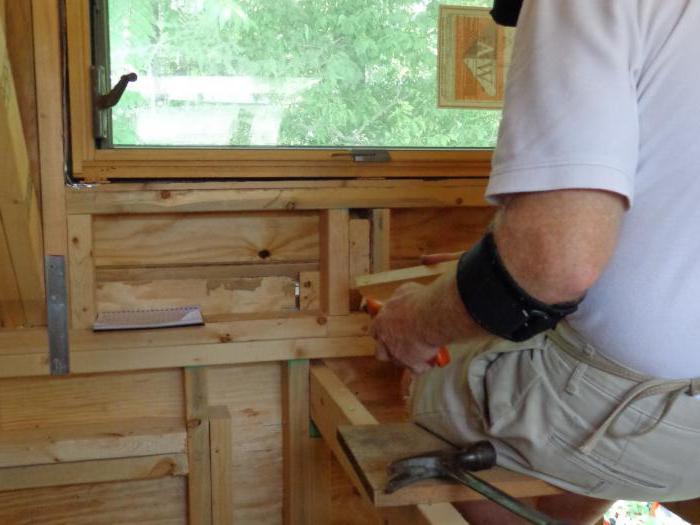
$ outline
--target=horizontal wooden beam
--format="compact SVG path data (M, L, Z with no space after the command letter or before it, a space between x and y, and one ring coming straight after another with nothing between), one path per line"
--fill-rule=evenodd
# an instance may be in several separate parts
M5 431L0 434L0 467L9 467L72 462L178 453L184 453L186 449L186 433L184 421L165 418L160 419L152 418L104 423L96 423L45 429Z
M125 191L105 191L80 187L68 189L68 214L104 214L247 211L276 210L315 210L341 208L397 208L432 207L489 206L483 196L485 185L484 179L466 180L461 185L418 181L413 182L399 181L387 184L383 181L363 186L354 186L291 188L233 189L172 189Z
M333 452L351 481L363 498L367 499L367 494L351 463L341 448L337 438L337 428L342 425L374 425L379 423L335 373L324 365L320 364L311 366L310 389L310 398L311 416L329 447ZM453 506L447 503L438 503L431 505L420 505L389 509L376 509L387 525L396 525L409 523L419 525L467 525Z
M0 491L16 490L45 487L54 487L70 485L134 480L151 479L172 476L182 476L188 473L186 453L148 456L39 465L5 468L0 468Z
M249 316L240 320L223 323L213 323L200 327L171 329L97 333L81 330L71 332L71 361L73 373L91 373L211 365L218 365L340 357L374 355L374 341L367 335L369 318L364 314L332 317L308 314L278 317ZM37 330L0 332L0 377L19 377L48 375L46 330Z

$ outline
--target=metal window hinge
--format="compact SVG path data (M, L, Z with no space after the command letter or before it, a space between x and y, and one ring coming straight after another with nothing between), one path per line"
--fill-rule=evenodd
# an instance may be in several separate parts
M333 153L331 157L351 157L354 162L380 163L391 161L390 153L386 150L375 149L369 150L359 150L353 149L344 153Z
M121 77L119 81L113 89L109 89L109 81L106 68L101 65L91 67L93 99L93 116L94 138L100 141L110 140L111 132L111 108L119 102L129 83L137 80L138 76L134 73L130 73Z

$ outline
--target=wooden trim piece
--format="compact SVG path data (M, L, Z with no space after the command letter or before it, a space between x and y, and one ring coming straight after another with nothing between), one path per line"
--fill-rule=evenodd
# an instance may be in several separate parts
M231 415L227 406L215 406L208 409L210 437L211 491L212 521L214 525L233 525L233 490L232 429Z
M93 219L91 215L73 215L68 217L68 234L70 238L69 264L70 286L70 300L73 329L86 329L92 326L96 317L96 292L95 265L92 251L93 241Z
M362 497L367 500L366 493L361 482L355 473L354 469L341 449L337 439L337 430L340 425L373 425L379 423L339 378L325 365L320 364L311 366L310 385L310 397L311 417L321 432L325 441ZM389 509L376 509L384 519L384 523L391 525L404 525L408 523L419 525L468 525L451 504L444 503L411 506Z
M187 430L187 444L189 471L188 482L188 496L189 524L194 525L212 525L212 476L210 438L210 424L208 416L208 397L207 374L206 368L190 368L184 370L184 380L186 404Z
M309 428L310 421L309 410L309 360L296 360L285 363L283 368L282 381L283 468L284 476L283 519L284 525L303 525L310 522L305 497L309 491L307 472L309 459L308 454Z
M309 437L307 451L306 488L305 492L308 518L307 525L326 524L331 523L332 487L331 471L332 465L332 452L321 437Z
M47 429L4 431L0 437L0 467L17 467L29 465L109 459L128 456L132 457L179 453L185 452L185 430L181 420L151 418L144 420L128 420L106 423L86 424Z
M391 209L373 209L371 215L370 250L371 272L376 273L390 270L390 251Z
M19 490L23 489L121 481L151 479L173 476L187 475L187 458L184 453L149 456L40 465L6 468L0 469L0 491Z
M113 188L104 191L101 187L93 189L78 187L68 188L67 195L69 214L168 213L279 210L308 210L338 208L379 208L489 206L484 197L485 179L464 181L458 185L444 181L437 182L421 181L367 181L362 185L340 184L334 187L322 186L318 187L276 188L196 189L176 189L180 184L171 189L155 189L141 188L125 191L118 191Z
M321 310L330 315L345 315L349 313L349 211L345 209L333 209L321 211L320 236L321 293Z
M456 271L457 261L449 261L432 265L425 265L388 271L374 274L370 274L356 277L352 284L352 288L359 291L364 297L371 297L382 300L389 297L395 289L407 282L414 282L424 284L428 284L444 273Z
M35 68L37 87L37 99L42 199L42 206L44 241L44 256L67 256L67 236L64 182L63 101L62 97L63 89L59 5L58 0L32 0L35 49Z

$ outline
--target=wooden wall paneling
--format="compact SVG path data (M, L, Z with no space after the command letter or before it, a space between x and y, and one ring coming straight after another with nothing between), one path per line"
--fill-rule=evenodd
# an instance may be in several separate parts
M17 96L6 42L4 23L0 27L0 156L3 160L4 177L0 197L0 209L9 255L16 270L15 277L22 301L25 317L28 324L36 326L45 324L42 235L38 195L31 176L27 147L23 131Z
M32 5L30 0L16 0L6 2L7 27L11 27L13 31L6 31L8 49L17 96L29 162L31 179L35 188L40 189L39 166L38 134L36 96L36 85L34 63L34 40L32 30Z
M283 518L283 501L284 497L282 407L282 368L279 363L267 363L209 368L209 404L226 406L231 414L233 477L234 490L233 495L234 522L246 525L281 525Z
M67 244L66 207L64 188L64 158L63 101L62 97L63 89L59 5L58 0L32 0L35 58L35 72L37 88L37 102L39 149L39 159L41 175L41 193L45 255L67 256Z
M187 474L187 458L185 453L178 454L167 454L152 456L134 457L64 463L55 463L9 468L0 468L0 491L19 490L31 488L54 487L81 484L85 484L160 478L170 476L182 476Z
M373 209L371 215L371 233L370 237L371 241L371 273L385 271L390 269L391 251L391 240L390 236L391 230L391 209Z
M210 433L210 423L208 415L208 395L207 376L208 370L204 368L189 368L184 370L185 400L187 422L188 462L189 466L188 485L188 513L190 525L213 525L212 508L212 477Z
M347 209L333 209L322 211L320 228L321 272L321 307L324 312L330 315L344 315L349 313L349 213Z
M308 509L306 498L309 490L307 473L309 458L309 425L310 425L308 388L309 384L309 360L296 360L284 363L282 367L282 402L284 486L284 500L283 513L285 525L303 525L309 523Z
M481 207L470 208L450 208L396 209L392 211L391 232L391 268L398 268L420 264L420 256L424 254L462 251L467 249L482 237L495 212L495 208Z
M162 279L143 281L98 282L96 293L98 311L117 311L127 309L137 309L195 305L199 305L206 321L229 315L265 312L288 312L296 310L295 284L296 280L286 276L272 276L268 277L243 277L216 279Z
M233 525L233 493L235 492L233 475L232 450L232 426L230 412L226 406L216 406L208 408L208 413L210 436L211 489L212 521L215 525Z
M152 266L182 266L186 265L294 262L312 262L318 260L318 215L310 212L261 212L257 213L235 214L153 215L99 216L94 219L94 254L97 267Z
M10 328L22 326L26 323L22 301L9 248L4 226L0 215L0 312L2 316L2 328Z
M186 499L186 482L182 476L155 479L112 483L105 483L13 491L0 493L0 523L16 525L66 525L113 525L118 524L141 525L187 525Z
M93 255L93 219L91 215L73 215L68 217L68 234L70 239L69 256L69 271L71 320L73 329L86 329L92 327L96 317L96 288L95 267Z
M36 377L0 380L0 431L40 430L85 425L115 424L127 420L171 420L179 419L184 427L183 399L181 379L178 370L161 370L156 371L76 376L60 379Z

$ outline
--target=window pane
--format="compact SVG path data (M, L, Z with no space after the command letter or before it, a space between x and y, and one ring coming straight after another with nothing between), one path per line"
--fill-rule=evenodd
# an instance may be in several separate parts
M117 146L228 146L440 148L493 147L501 111L437 108L437 32L439 1L433 0L109 0L110 61L113 84L124 73L134 71L140 74L113 111L113 144ZM449 0L450 5L491 6L491 0Z

